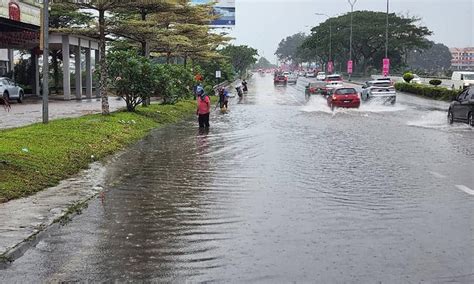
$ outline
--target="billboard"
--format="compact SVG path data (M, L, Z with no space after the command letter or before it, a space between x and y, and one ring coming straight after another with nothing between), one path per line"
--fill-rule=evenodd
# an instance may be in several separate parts
M25 0L21 1L13 0L0 0L0 18L6 18L14 21L40 26L40 17L41 5L34 0Z
M208 0L193 0L190 2L197 5L202 4L215 3L213 13L219 17L210 24L213 26L235 26L235 0L220 0L216 1Z

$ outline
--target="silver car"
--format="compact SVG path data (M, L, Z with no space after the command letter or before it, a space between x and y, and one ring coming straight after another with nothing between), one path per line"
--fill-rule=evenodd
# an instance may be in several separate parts
M390 80L375 80L366 82L363 88L361 95L361 99L365 101L371 100L373 99L377 100L381 100L385 103L387 102L392 104L396 104L396 91L392 84Z
M0 95L2 95L4 99L8 101L15 100L20 103L22 103L24 98L24 90L13 81L11 79L3 77L0 77Z

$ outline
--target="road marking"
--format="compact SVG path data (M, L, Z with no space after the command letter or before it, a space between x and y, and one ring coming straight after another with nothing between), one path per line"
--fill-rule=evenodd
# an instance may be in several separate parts
M434 176L438 178L443 179L447 177L439 173L433 171L429 171L427 172Z
M470 195L474 195L474 190L471 189L466 186L462 185L456 185L456 186L459 190L463 191L468 194Z

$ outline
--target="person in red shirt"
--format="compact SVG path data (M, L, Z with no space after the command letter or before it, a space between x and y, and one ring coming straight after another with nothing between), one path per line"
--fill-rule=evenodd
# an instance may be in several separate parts
M199 127L202 128L209 128L210 126L209 122L209 118L211 107L210 99L205 93L203 88L198 86L197 91L198 96L197 103L197 108L196 113L198 116Z

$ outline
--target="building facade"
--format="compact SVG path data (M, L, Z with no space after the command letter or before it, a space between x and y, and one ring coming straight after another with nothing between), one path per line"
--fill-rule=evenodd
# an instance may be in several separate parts
M474 47L469 47L467 48L450 48L450 49L452 56L451 66L453 70L465 70L474 71Z

